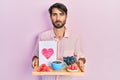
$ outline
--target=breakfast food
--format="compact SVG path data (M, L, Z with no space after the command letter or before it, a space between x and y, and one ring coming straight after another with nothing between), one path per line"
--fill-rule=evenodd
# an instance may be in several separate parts
M63 62L60 61L53 61L53 63L59 64Z
M50 68L45 64L41 64L38 68L37 72L50 72Z
M63 57L64 62L68 65L68 66L73 64L77 61L76 57L72 56L66 56L68 57Z
M67 67L67 71L72 72L77 72L78 71L78 67L75 65L71 65Z

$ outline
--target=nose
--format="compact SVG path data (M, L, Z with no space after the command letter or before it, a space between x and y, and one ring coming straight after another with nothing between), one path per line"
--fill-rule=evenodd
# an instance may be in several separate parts
M56 19L59 20L60 20L60 16L58 14Z

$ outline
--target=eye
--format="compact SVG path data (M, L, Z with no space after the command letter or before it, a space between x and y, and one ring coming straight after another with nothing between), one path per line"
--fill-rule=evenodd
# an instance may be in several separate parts
M64 13L60 13L61 16L64 16Z
M52 16L56 16L57 14L56 13L52 13Z

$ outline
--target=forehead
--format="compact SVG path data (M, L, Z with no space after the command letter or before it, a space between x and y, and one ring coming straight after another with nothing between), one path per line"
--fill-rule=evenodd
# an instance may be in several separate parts
M66 13L62 10L57 8L53 8L52 11L52 13Z

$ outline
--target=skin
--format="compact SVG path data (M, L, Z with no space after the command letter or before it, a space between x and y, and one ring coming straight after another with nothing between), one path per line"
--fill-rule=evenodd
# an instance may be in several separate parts
M39 65L39 59L38 58L34 58L34 60L32 62L32 66L34 69L38 67Z
M84 64L82 60L78 60L78 64L81 71L82 72L84 72Z
M53 24L54 28L59 29L63 28L66 22L67 16L65 13L66 12L63 12L56 8L53 8L52 10L52 14L50 16L51 20Z
M57 37L60 41L64 36L65 30L66 29L64 25L65 25L67 17L67 15L65 14L66 13L56 8L53 8L52 10L52 14L50 14L50 16L53 26L53 30L56 36L56 39ZM84 71L84 64L82 60L79 60L78 63L79 63L79 67ZM34 59L32 65L33 63L33 68L37 68L35 67L38 66L38 59ZM76 53L73 54L75 55L73 56L78 57ZM58 59L60 59L59 56Z

